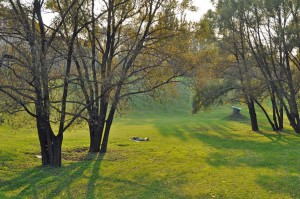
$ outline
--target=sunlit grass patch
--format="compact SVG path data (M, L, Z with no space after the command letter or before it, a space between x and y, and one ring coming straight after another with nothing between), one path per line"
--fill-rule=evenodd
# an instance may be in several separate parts
M51 198L55 197L60 198L276 198L299 198L300 170L300 138L291 131L287 125L284 132L272 132L264 119L262 113L258 113L262 130L258 132L252 132L247 117L246 110L242 109L243 120L230 120L231 106L217 107L210 112L202 112L196 115L190 114L186 101L173 102L167 109L151 109L141 103L136 105L144 108L139 108L124 117L118 118L113 126L107 154L94 154L88 153L88 131L86 127L75 127L65 133L62 153L63 161L63 166L58 169L40 167L40 159L35 156L39 153L38 138L34 128L27 128L11 131L10 127L0 127L0 198ZM149 137L151 141L145 142L135 142L130 140L130 136Z

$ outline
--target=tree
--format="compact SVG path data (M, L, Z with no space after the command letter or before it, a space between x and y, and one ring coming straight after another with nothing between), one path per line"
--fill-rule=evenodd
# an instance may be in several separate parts
M47 1L33 0L31 4L24 4L19 0L9 0L1 4L5 12L1 12L1 18L5 26L1 26L0 39L5 47L0 60L0 73L7 78L0 82L0 91L10 98L31 116L35 118L40 143L42 158L42 164L57 167L61 165L61 149L64 132L80 117L88 121L91 139L90 148L91 152L99 151L101 142L101 152L106 152L109 134L117 107L121 100L133 94L148 92L170 82L175 78L185 73L186 69L178 64L185 56L178 56L183 51L178 46L172 44L184 29L183 23L179 23L176 13L178 6L176 1L153 0L149 1L111 0L97 2L93 0L56 1ZM55 18L50 25L45 25L42 12L46 7L57 13ZM79 98L77 90L78 85L82 91L83 100ZM181 10L189 6L189 1L183 1ZM96 5L100 5L100 12L96 14ZM58 133L53 132L54 126L58 129Z
M66 116L72 60L75 39L88 22L80 27L80 17L76 13L84 2L79 0L71 1L63 10L58 0L56 3L58 10L59 19L49 27L44 24L42 11L45 7L44 1L34 0L29 4L24 4L19 0L10 0L4 2L2 5L5 11L1 13L1 18L5 25L1 27L0 38L5 48L1 56L0 68L1 76L6 77L5 81L1 81L0 90L3 93L24 109L28 114L35 118L40 144L43 165L49 165L55 167L61 166L61 149L63 138L63 134L68 127L75 121L76 115L68 122ZM66 29L66 18L71 17L74 22L72 29ZM51 96L59 93L60 101L52 101ZM56 71L62 71L63 79L57 78ZM53 126L58 122L58 130L57 134L54 133ZM58 109L53 108L59 103L59 111L55 114L54 112ZM63 32L68 32L68 38L64 38ZM61 45L61 41L66 41L66 46ZM59 120L55 121L56 116Z
M219 61L211 64L208 66L212 72L210 74L208 78L203 79L203 75L196 85L196 92L193 101L193 112L196 112L203 108L209 107L222 97L234 90L239 94L239 98L244 100L248 107L251 120L252 130L256 131L258 130L258 126L254 104L254 95L252 91L254 90L250 77L253 73L250 63L247 57L247 50L246 48L242 30L244 24L236 22L235 18L239 16L239 12L236 11L236 6L234 2L228 1L224 7L220 2L215 13L211 12L202 19L202 23L205 21L209 21L216 24L215 25L218 30L217 34L222 36L216 36L212 39L216 44L215 48L218 53L215 57ZM213 30L214 26L209 28ZM207 74L207 71L203 72Z
M110 130L116 110L121 100L135 94L149 92L163 85L172 81L177 77L183 75L187 69L177 64L184 58L179 56L183 51L173 44L181 44L175 41L185 33L183 25L185 23L180 23L175 11L178 5L175 1L164 1L160 0L142 1L130 1L126 0L122 1L109 0L104 2L105 8L107 12L104 16L87 28L86 38L77 42L78 53L74 59L76 64L78 80L77 84L81 87L83 98L86 104L92 104L87 110L85 118L88 123L90 131L90 152L106 152ZM94 14L93 7L94 3L92 0L92 9L89 15L93 18ZM183 4L182 9L187 8ZM93 100L99 96L99 100Z
M297 72L297 61L295 61L294 51L298 48L297 43L293 43L290 38L297 38L297 32L290 31L290 27L295 25L294 22L297 21L297 16L290 13L299 7L299 1L290 1L290 3L284 0L275 2L274 4L269 1L264 2L263 6L257 4L259 3L254 1L253 5L249 11L251 15L249 13L247 20L247 29L245 29L245 35L247 35L247 42L262 74L272 92L271 98L274 100L274 96L275 94L280 104L284 109L292 127L296 133L300 133L299 114L299 110L296 98L299 92L299 81L297 77L299 74L299 69ZM278 117L281 123L282 125L282 118ZM291 19L290 16L294 16Z
M258 99L254 97L254 100L262 109L266 115L269 122L274 130L279 130L283 128L283 109L289 120L290 124L296 133L300 133L299 105L297 99L299 92L299 15L299 1L290 1L280 0L275 2L267 0L262 3L259 1L238 1L224 0L218 2L218 6L216 14L222 19L232 19L218 25L229 29L222 36L227 34L236 32L240 36L240 40L231 41L232 45L238 41L238 46L245 46L241 48L232 48L242 56L249 57L254 64L255 70L259 72L259 76L264 89L260 91L271 99L273 112L273 122L269 117L267 112L262 106ZM232 24L236 26L228 26L228 21L233 23ZM261 95L257 97L263 98Z

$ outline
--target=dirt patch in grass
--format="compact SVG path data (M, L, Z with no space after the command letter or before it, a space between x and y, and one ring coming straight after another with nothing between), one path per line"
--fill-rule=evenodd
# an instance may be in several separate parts
M126 147L130 145L128 144L117 144L117 146L122 147Z
M241 114L231 114L231 115L224 117L223 120L228 121L235 121L242 122L250 120L245 116Z
M62 159L63 159L67 161L79 161L90 160L94 159L97 155L97 153L89 153L88 151L88 147L81 147L79 148L71 149L64 151L62 151Z
M103 160L112 161L123 161L129 158L125 155L125 154L123 150L119 150L113 149L115 150L108 150L105 154L103 158Z

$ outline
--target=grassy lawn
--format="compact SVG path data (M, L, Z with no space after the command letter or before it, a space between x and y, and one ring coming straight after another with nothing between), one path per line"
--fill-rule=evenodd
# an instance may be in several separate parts
M285 132L275 133L271 131L261 113L259 113L261 131L257 133L250 132L249 119L245 118L238 120L230 116L231 110L231 105L214 108L210 113L203 112L196 115L190 115L189 98L185 97L160 105L147 102L137 98L135 110L124 116L116 119L112 129L109 145L109 150L105 155L87 154L88 141L88 132L86 127L75 127L65 134L63 146L63 167L59 169L44 168L40 167L40 161L36 156L39 152L37 133L34 127L30 128L14 129L4 126L0 127L0 198L168 198L292 198L300 198L300 137L293 134L287 124ZM150 142L134 142L130 140L130 136L150 137ZM247 111L243 108L242 113L248 118Z

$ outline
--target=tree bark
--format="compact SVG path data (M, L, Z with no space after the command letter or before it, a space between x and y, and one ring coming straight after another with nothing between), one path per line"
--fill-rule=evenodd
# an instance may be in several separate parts
M272 91L271 98L273 113L273 119L275 123L277 130L282 130L283 128L283 107L281 102L278 107L277 103L278 104L276 99L274 91Z
M89 123L90 139L90 143L89 152L99 152L100 150L100 146L102 134L102 130L103 128L99 122L100 121L92 121L90 122Z
M42 165L45 166L50 164L50 158L48 152L47 142L45 134L43 130L42 125L40 122L37 122L37 126L39 139L41 152L42 160Z
M279 115L279 129L282 130L284 128L283 123L283 118L284 114L283 110L283 106L284 105L280 104Z
M252 101L251 99L249 103L247 103L250 116L252 129L254 131L259 131L259 129L257 119L255 108L253 99Z
M297 134L300 134L300 122L298 113L297 115L296 115L292 113L287 112L287 116L290 122L290 124L294 130Z
M100 153L105 153L107 150L108 140L111 127L114 117L115 112L120 99L120 95L123 82L121 82L117 87L115 95L112 103L111 108L109 112L109 114L106 121L104 134L103 139L101 146Z
M61 150L63 138L63 135L61 134L57 136L55 136L49 122L43 119L39 118L37 118L37 124L39 139L41 151L42 159L42 165L44 166L59 167L61 166Z
M53 149L52 154L53 152L53 161L50 160L50 166L53 167L60 167L61 165L62 158L61 155L62 144L63 136L61 135L59 136L54 136L52 142L53 147L52 147Z
M107 150L108 140L110 131L114 116L116 108L117 107L112 107L108 116L108 117L106 121L105 130L102 143L101 148L100 154L101 153L105 153Z
M277 131L278 130L277 121L274 119L277 119L273 117L274 123L273 123L264 107L256 100L255 101L256 103L261 109L264 113L267 118L267 119L271 126L273 130L273 131ZM274 112L273 114L274 117ZM274 109L272 110L274 111Z

